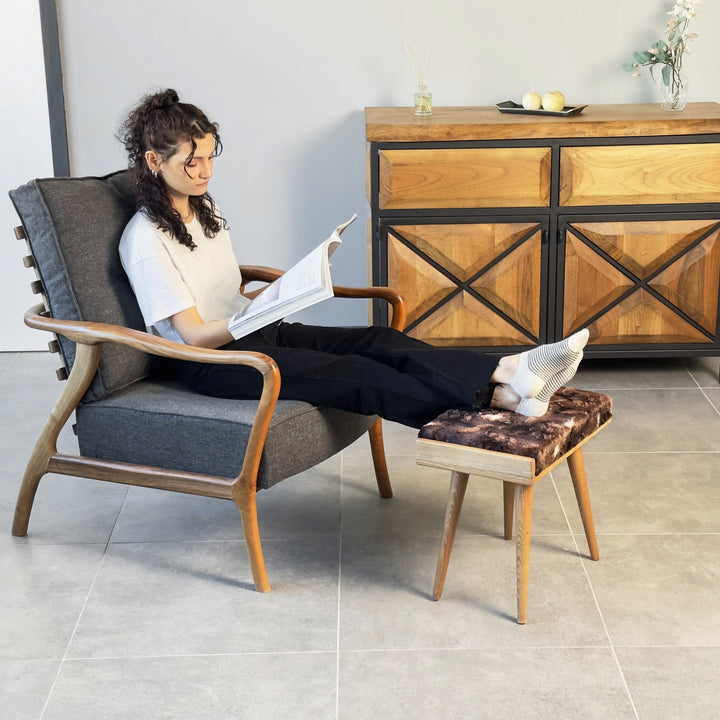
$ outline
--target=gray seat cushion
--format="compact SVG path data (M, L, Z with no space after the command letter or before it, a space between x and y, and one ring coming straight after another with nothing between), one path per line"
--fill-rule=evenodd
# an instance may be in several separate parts
M84 456L149 465L232 478L239 474L257 405L256 401L227 399L203 396L189 391L172 378L156 378L138 382L99 401L81 404L76 412L80 450ZM296 401L279 401L272 419L258 474L258 488L265 488L321 462L360 437L373 423L375 418Z

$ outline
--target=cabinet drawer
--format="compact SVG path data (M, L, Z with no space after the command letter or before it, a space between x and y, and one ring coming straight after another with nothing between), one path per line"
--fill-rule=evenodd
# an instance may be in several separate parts
M547 147L507 148L431 149L405 150L382 150L379 154L379 206L381 210L404 209L494 207L548 207L550 198L550 177L551 149Z
M720 144L716 143L691 144L569 147L562 148L560 162L560 206L628 205L717 202L720 197Z

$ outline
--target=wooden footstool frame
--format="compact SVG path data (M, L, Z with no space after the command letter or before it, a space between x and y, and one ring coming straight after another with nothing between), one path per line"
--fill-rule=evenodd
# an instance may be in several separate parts
M579 508L591 558L598 561L599 556L582 451L582 446L610 423L609 413L607 419L536 474L536 460L531 457L420 437L417 441L417 464L451 470L452 474L432 598L439 601L442 592L464 497L470 474L502 481L504 508L504 538L510 541L516 535L517 609L517 622L523 625L526 621L533 494L535 484L562 462L567 461ZM564 387L563 391L577 392Z

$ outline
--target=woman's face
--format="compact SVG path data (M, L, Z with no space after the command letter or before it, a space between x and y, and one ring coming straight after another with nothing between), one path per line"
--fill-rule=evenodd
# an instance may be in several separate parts
M199 196L205 194L212 172L216 148L216 142L212 134L208 133L203 138L195 139L196 148L193 154L193 147L190 141L183 142L176 153L166 160L161 160L154 151L147 151L146 158L150 169L158 172L165 184L173 204L177 201L184 202L188 196Z

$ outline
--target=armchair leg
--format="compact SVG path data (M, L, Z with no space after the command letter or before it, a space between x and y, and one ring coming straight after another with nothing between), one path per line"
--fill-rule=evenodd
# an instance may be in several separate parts
M252 488L235 501L240 511L247 553L255 587L258 592L269 592L271 588L264 561L257 517L256 493L255 488Z
M46 452L39 452L45 449L36 447L24 475L17 499L12 527L12 536L22 537L26 535L36 492L40 481L45 472L50 455Z
M36 443L26 469L16 503L12 532L13 536L25 536L37 488L42 477L46 472L50 460L57 450L57 440L60 432L87 388L97 368L102 346L77 343L75 360L66 385L51 412Z
M382 421L379 417L368 431L374 468L380 496L385 499L391 498L393 494L386 462L382 430Z

